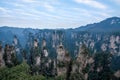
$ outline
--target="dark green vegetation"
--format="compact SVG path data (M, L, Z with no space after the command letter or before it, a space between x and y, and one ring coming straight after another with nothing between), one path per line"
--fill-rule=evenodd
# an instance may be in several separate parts
M4 67L6 68L1 68L0 71L0 80L55 80L53 79L58 80L63 80L66 78L62 75L55 78L47 77L40 75L36 75L32 76L28 73L30 73L30 68L24 61L23 63L14 67L10 68ZM99 56L104 59L96 59L99 60L94 63L95 64L97 65L94 67L99 66L104 66L104 69L102 71L98 72L97 72L95 68L95 71L90 71L89 74L88 80L111 80L109 79L113 78L113 80L115 80L113 74L112 70L107 66L105 68L105 63L101 62L104 61L105 57L109 56L108 55L104 55L100 56L98 53L96 56L97 57ZM70 75L70 79L68 80L84 80L82 75L79 73L73 73ZM100 63L100 65L99 65L95 63ZM88 71L87 69L86 72ZM106 60L105 62L107 62Z
M32 76L28 73L30 73L30 69L29 65L24 62L22 63L21 64L11 68L4 67L6 68L0 68L0 80L45 80L48 78L43 77L45 76L39 75Z

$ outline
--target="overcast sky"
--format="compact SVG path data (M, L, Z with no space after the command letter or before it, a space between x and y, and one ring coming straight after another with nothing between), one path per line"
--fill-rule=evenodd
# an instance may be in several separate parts
M120 0L0 0L0 26L7 26L16 27L20 27L29 28L27 27L33 28L37 28L42 29L47 28L51 29L60 28L74 28L91 23L98 22L105 19L106 18L115 16L120 17Z

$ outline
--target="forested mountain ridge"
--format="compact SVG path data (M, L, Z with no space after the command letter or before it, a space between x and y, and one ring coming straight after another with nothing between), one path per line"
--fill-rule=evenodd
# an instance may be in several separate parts
M97 23L89 24L85 25L87 26L82 26L78 28L76 28L76 30L85 31L99 32L109 32L118 31L119 33L120 27L120 18L118 17L110 17L112 18L108 18L104 20Z

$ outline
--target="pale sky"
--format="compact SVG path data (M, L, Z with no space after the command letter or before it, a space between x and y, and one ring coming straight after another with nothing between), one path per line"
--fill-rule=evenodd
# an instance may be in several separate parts
M23 28L37 28L42 29L49 28L47 29L65 28L74 28L82 26L88 24L101 21L109 17L120 17L120 0L0 0L0 26L20 27Z

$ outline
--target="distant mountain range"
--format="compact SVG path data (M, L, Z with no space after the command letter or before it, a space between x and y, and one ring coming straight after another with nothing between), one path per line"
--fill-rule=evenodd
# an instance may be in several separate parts
M82 26L78 28L75 29L77 30L83 31L87 31L100 32L109 32L116 31L120 31L120 18L118 17L110 17L112 18L108 18L98 23L89 24L85 26Z
M119 31L120 29L120 17L110 17L112 18L108 18L100 22L91 24L87 24L86 26L81 26L77 28L71 30L84 31L96 31L99 32L97 31L101 32L105 32L108 31L106 32L110 31L108 32L113 31ZM19 32L15 30L17 29L21 31L25 29L29 30L29 31L33 32L39 29L25 28L17 28L6 26L2 26L1 25L0 30L8 30L6 31L10 30L14 31L18 33ZM49 28L48 30L50 30ZM69 28L68 30L70 30Z
M103 42L95 41L99 38L102 38L101 36L104 34L99 35L101 34L96 34L96 32L103 33L120 32L120 18L118 17L110 17L112 18L108 18L98 23L89 24L85 26L83 26L73 29L39 29L23 28L18 28L5 26L1 26L0 29L0 42L1 40L3 45L8 44L12 44L14 36L15 35L16 35L20 42L23 47L25 47L28 41L29 41L29 37L36 38L37 38L41 41L44 37L47 41L47 44L48 42L50 49L54 44L56 45L60 43L58 42L63 42L64 46L68 49L73 51L71 52L74 52L74 48L71 47L75 47L75 44L79 45L80 43L84 43L88 45L89 46L94 44L89 44L92 42L99 43L100 44L95 46L99 46L98 49L99 49L102 43L105 42L103 39ZM92 34L90 35L85 32L89 32ZM103 38L104 39L105 36L108 37L107 35L104 35ZM109 38L110 40L111 35L110 33ZM116 36L118 38L120 37L118 33L118 37ZM91 38L92 39L94 40L91 41ZM87 36L89 37L84 37ZM87 40L89 40L90 38L90 41ZM107 43L109 42L108 40Z

